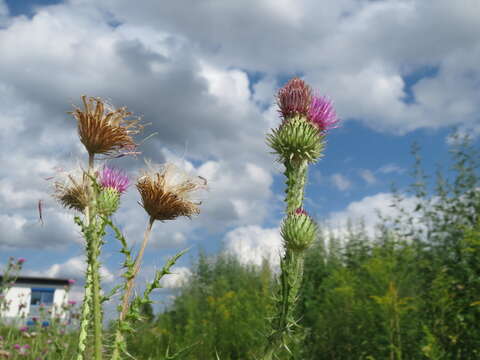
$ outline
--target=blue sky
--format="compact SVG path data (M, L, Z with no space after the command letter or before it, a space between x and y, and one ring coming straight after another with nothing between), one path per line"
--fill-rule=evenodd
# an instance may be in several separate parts
M390 212L392 182L405 191L413 161L410 151L412 142L419 142L426 169L433 174L436 165L448 160L448 136L454 127L475 137L479 134L480 74L477 61L480 57L480 4L475 0L390 0L386 1L342 0L321 7L316 0L269 0L236 2L190 1L185 4L148 0L133 4L126 0L0 1L0 102L2 109L0 192L0 244L5 262L8 255L27 257L25 274L76 278L81 281L83 264L82 240L72 221L73 214L61 209L51 197L51 183L44 180L61 168L70 169L85 161L85 152L76 136L75 122L67 113L83 94L108 98L115 106L125 106L151 124L144 134L159 133L144 144L140 158L114 160L111 164L124 168L133 179L143 165L143 156L157 162L172 161L210 180L199 218L157 225L145 261L144 279L150 277L154 268L161 266L165 258L186 247L193 247L177 268L178 276L167 283L171 288L188 275L190 261L201 248L210 253L226 250L245 262L258 263L262 257L278 259L278 226L282 216L283 176L263 140L266 132L279 123L274 102L275 93L293 74L303 77L312 87L333 100L343 124L329 134L325 157L310 169L305 208L335 230L343 227L348 218L363 216L371 229L376 221L375 209ZM123 200L123 206L115 218L134 246L139 243L146 221L133 186ZM117 244L110 237L104 249L104 280L110 287L118 278L120 260ZM39 226L36 205L41 198L45 204L45 226Z

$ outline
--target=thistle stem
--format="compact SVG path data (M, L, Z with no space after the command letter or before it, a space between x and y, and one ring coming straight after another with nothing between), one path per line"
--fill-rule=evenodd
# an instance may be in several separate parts
M280 263L281 268L280 285L276 301L277 311L271 323L272 331L267 340L267 344L264 350L263 360L271 360L280 347L286 344L286 336L296 324L293 312L297 302L299 292L303 277L304 255L304 251L293 251L289 247L285 247L285 254ZM287 185L285 202L287 203L287 207L286 211L287 215L302 207L304 196L304 188L306 181L308 165L307 161L303 160L299 161L293 159L284 163L285 167L286 185Z
M304 187L306 182L307 174L308 164L306 160L296 160L295 158L291 160L284 163L285 169L284 173L287 179L286 182L287 187L286 190L286 196L285 201L287 205L286 213L288 214L292 212L301 207L303 202L304 196Z
M101 289L100 280L100 265L99 258L101 243L101 239L98 232L95 232L93 238L91 239L92 243L91 265L92 277L93 316L94 336L94 360L102 360L102 342L103 338L102 315L100 287ZM95 223L95 231L98 225Z
M85 360L87 351L89 329L92 325L91 320L93 314L94 354L94 360L102 360L102 314L100 294L100 278L99 271L100 265L98 259L100 250L102 231L99 231L96 220L96 204L95 200L96 196L94 186L90 182L89 191L89 200L85 210L85 218L84 223L87 258L87 267L85 285L84 299L82 307L77 360ZM88 168L88 177L91 178L94 168L94 153L89 153Z
M77 360L82 360L85 358L85 354L87 350L88 331L90 326L91 307L92 289L92 273L91 268L89 264L87 264L85 284L84 297L81 313L80 327L79 334L79 338L77 356Z
M142 260L151 232L155 219L151 217L148 222L147 227L145 231L143 241L140 249L133 266L133 270L128 279L124 287L125 291L124 292L120 309L120 313L118 321L118 325L116 331L114 343L114 348L111 360L116 360L120 359L120 348L124 343L124 339L121 326L127 315L129 308L129 302L134 285L136 277L140 269L141 264Z

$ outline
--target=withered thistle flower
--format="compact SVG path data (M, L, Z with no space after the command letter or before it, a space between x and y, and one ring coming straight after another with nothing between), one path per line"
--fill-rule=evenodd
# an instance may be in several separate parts
M307 116L312 99L312 91L309 85L306 84L302 79L295 77L290 80L285 86L278 91L277 98L277 103L279 107L279 111L285 121L286 120L291 117L299 115Z
M206 180L200 177L193 177L172 163L168 163L155 170L150 164L148 170L144 171L142 175L138 178L136 186L141 196L142 200L141 205L153 220L172 220L180 216L190 217L200 213L199 206L201 202L192 199L192 195L198 190L206 188Z
M82 170L81 174L77 172L62 174L60 178L54 182L54 197L59 201L61 205L68 209L71 209L83 212L87 206L89 201L89 183L87 175Z
M82 100L84 105L84 110L76 108L72 113L78 124L78 131L81 141L86 148L89 154L97 154L112 155L124 152L131 152L135 149L137 145L133 140L132 135L136 134L142 129L138 118L127 120L132 114L124 107L116 109L105 103L102 99L98 98L82 96Z

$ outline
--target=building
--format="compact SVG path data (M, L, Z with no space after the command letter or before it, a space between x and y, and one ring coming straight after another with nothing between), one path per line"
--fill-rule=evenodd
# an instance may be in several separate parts
M0 296L0 316L3 321L25 325L32 325L41 321L42 326L48 326L52 318L56 318L66 320L67 314L64 309L68 306L68 291L71 285L69 280L65 279L60 279L36 277L27 277L23 276L15 279L13 283L8 284L5 288L4 292ZM0 282L3 282L3 276L0 276Z

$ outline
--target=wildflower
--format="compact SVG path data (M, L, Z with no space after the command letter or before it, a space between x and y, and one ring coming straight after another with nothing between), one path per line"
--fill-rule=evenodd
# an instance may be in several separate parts
M73 279L69 279L68 282L69 285L74 285L76 282L77 281Z
M129 184L129 179L124 173L116 169L104 167L100 176L100 182L102 189L97 200L98 209L99 213L109 216L113 214L118 209L120 202L120 194L126 191Z
M127 176L121 171L117 169L111 168L105 166L102 171L100 178L100 183L103 188L110 188L115 190L119 193L125 192L128 187L130 182Z
M198 190L206 187L206 180L200 177L192 177L172 163L167 163L158 169L154 169L150 164L150 170L147 170L138 178L136 186L141 196L142 200L141 204L153 220L172 220L180 216L185 216L189 217L200 212L198 206L201 202L195 201L191 199L192 194Z
M89 183L87 175L82 170L81 174L77 171L73 173L63 173L54 184L54 197L66 208L76 210L83 213L89 202Z
M69 305L73 306L76 305L77 302L74 300L69 300L68 302L68 306Z
M13 345L14 349L19 350L21 349L21 346L19 344L15 344Z
M322 155L325 143L324 136L327 130L334 127L338 121L331 102L324 97L314 96L310 87L302 80L298 78L293 78L278 92L277 99L280 114L282 115L283 121L277 129L273 129L271 134L267 135L267 142L279 157L279 161L283 163L289 162L299 164L304 162L313 163L317 161Z
M22 257L23 258L19 258L17 261L17 264L20 265L22 265L26 260L26 259Z
M336 128L339 121L337 117L331 101L325 97L313 96L308 112L308 120L318 129L322 132L325 132L330 129Z
M18 329L22 332L24 332L28 331L28 327L27 326L23 326Z
M80 139L90 154L103 154L110 155L127 151L128 152L134 150L137 145L133 140L131 135L136 134L140 131L139 119L127 120L132 114L124 107L116 109L105 103L102 99L98 98L82 96L82 100L84 105L84 110L76 108L72 113L77 122Z
M279 107L279 111L283 118L285 120L296 115L307 115L312 98L312 90L305 82L297 77L295 77L288 82L283 88L279 90L277 97L277 103Z

